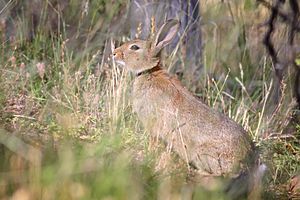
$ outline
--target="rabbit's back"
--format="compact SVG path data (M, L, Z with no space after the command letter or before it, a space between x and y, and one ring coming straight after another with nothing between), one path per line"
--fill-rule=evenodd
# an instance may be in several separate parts
M251 147L251 142L244 130L238 124L234 122L226 116L211 109L195 97L187 90L185 89L177 79L170 76L163 70L159 70L150 74L143 75L135 79L133 93L133 108L136 113L145 126L153 135L160 138L184 159L196 168L203 174L218 175L231 173L234 168L244 159Z
M133 91L133 108L147 130L155 137L161 138L170 148L191 165L198 169L200 174L207 175L219 175L231 173L240 163L251 149L251 142L242 128L226 116L211 109L186 90L177 79L169 76L167 72L161 69L160 62L160 51L171 42L178 32L180 26L177 20L169 20L162 25L154 36L147 40L134 40L126 43L114 50L113 55L114 59L136 75Z

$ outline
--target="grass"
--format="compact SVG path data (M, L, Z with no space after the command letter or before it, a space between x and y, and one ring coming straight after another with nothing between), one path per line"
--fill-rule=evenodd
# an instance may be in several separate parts
M1 40L0 53L0 122L0 149L2 157L0 161L0 198L5 199L12 197L16 199L26 198L31 199L177 199L189 195L193 190L195 199L226 199L218 185L212 192L197 186L190 187L187 183L184 164L161 146L153 146L147 134L131 110L130 95L132 77L123 69L119 68L105 57L106 50L110 48L108 40L115 36L108 32L109 25L113 26L115 22L114 18L124 6L123 0L115 4L104 1L93 1L84 9L71 0L71 6L67 8L68 16L64 18L62 29L59 34L51 36L40 26L36 36L32 41L26 39L27 28L19 25L27 18L13 19L19 29L14 42L8 42L4 36L4 29L0 29ZM261 34L251 32L265 15L265 10L258 9L247 0L244 5L238 1L219 3L204 0L202 9L204 41L204 69L197 86L197 95L212 107L226 114L242 125L251 135L253 139L261 149L262 158L269 168L266 192L271 199L280 196L288 197L285 185L290 177L299 171L299 162L300 146L298 142L300 131L299 125L289 124L293 109L293 103L284 103L273 116L268 115L268 99L273 82L271 63L261 44L257 41ZM251 19L254 11L260 14L260 18ZM43 16L47 16L48 7L43 7ZM66 23L71 23L76 29L69 28Z

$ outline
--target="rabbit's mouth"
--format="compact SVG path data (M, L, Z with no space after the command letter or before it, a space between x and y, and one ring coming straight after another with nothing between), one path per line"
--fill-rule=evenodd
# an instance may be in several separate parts
M125 66L125 62L121 60L115 59L114 60L115 62L120 65Z
M120 52L118 51L114 51L112 57L114 61L115 62L120 65L125 66L125 63L123 59L122 59L124 55Z

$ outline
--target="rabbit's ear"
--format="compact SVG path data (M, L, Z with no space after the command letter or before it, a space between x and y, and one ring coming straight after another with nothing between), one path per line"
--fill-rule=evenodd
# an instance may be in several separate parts
M161 26L161 27L154 38L154 39L151 46L152 56L156 56L161 50L163 48L171 42L172 40L176 35L178 31L180 24L178 20L170 19L172 20L169 20Z

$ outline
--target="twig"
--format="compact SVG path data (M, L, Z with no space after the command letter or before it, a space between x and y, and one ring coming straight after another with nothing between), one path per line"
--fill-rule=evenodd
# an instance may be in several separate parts
M274 9L272 9L272 14L271 12L270 18L268 22L268 30L264 38L264 43L267 49L268 50L274 64L276 64L278 62L277 57L277 52L276 52L274 47L271 41L271 36L275 29L274 24L276 19L278 15L278 9L282 1L278 0L277 1L275 5Z
M5 10L14 3L13 1L15 0L10 0L10 1L6 3L6 4L0 11L0 17L2 13L4 13Z
M296 31L297 33L296 29L298 25L299 13L299 6L297 2L297 0L289 0L289 2L292 12L292 21L290 29L290 33L289 42L292 47L293 44Z
M23 115L19 115L15 114L16 115L12 115L14 116L12 117L21 118L32 120L37 120L33 117Z
M277 10L276 11L278 15L282 20L283 22L287 22L287 23L291 24L293 20L290 16L274 6L270 5L270 3L265 1L266 0L257 0L257 2L269 9L273 11L273 10ZM300 31L300 26L298 25L294 28L298 31Z
M290 134L286 134L274 133L275 134L271 134L264 140L270 140L285 139L291 139L296 140L296 137L294 135Z

